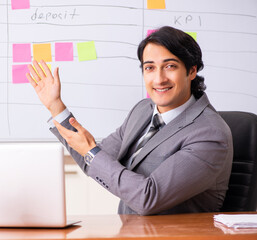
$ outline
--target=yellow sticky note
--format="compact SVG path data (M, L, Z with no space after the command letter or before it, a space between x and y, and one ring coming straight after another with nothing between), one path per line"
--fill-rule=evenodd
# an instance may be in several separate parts
M46 76L47 76L47 75L44 70L41 64L39 63L40 68L42 69ZM51 72L51 64L47 64L47 65ZM33 68L36 72L38 75L38 72L33 64ZM33 79L37 84L37 82L33 77Z
M165 0L147 0L147 8L150 9L164 9L166 8L165 4Z
M197 41L197 33L195 32L185 32L188 34L193 38L194 38L195 41Z
M37 61L44 60L46 62L50 62L52 61L51 48L51 44L49 43L45 44L33 44L33 58Z
M77 48L79 61L84 61L93 60L97 59L95 46L94 41L89 41L91 42L85 42L77 43Z

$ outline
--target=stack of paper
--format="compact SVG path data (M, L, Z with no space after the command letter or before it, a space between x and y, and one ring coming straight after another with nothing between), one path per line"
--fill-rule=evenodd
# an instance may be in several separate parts
M223 224L218 222L214 222L214 226L222 230L224 232L222 233L229 234L257 234L257 228L231 228L227 227Z
M214 215L214 221L219 222L230 228L257 228L257 214L217 214L219 215Z

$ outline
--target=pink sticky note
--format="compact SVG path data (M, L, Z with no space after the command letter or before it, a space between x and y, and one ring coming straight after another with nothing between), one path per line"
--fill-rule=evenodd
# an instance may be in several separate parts
M16 9L29 9L30 7L30 0L11 0L11 5L13 10Z
M150 98L149 94L147 92L147 98Z
M29 83L29 82L26 77L26 73L29 73L29 69L28 69L27 65L12 65L12 81L14 84L25 83Z
M55 43L55 61L73 61L73 43L69 42L65 42L67 43Z
M156 29L152 29L154 30L147 30L147 36L151 35L152 33L156 31Z
M29 44L13 44L13 62L31 62L31 45Z

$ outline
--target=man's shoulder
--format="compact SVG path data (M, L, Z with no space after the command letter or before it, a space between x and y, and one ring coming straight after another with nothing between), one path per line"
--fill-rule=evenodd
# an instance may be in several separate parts
M148 98L140 100L136 105L135 103L134 107L130 110L130 112L127 117L127 119L134 121L139 121L146 116L148 116L152 115L154 108L154 104L151 99L146 99Z
M132 111L136 110L145 109L145 110L150 108L151 110L154 106L154 105L153 101L149 98L145 98L143 99L136 103L136 104L132 109Z
M153 105L154 105L154 102L150 99L152 98L145 98L141 100L138 102L138 104L142 105L140 104L145 105L150 105L148 104Z
M229 127L222 117L220 115L216 110L211 107L213 106L207 106L199 117L195 119L194 123L196 128L204 130L202 131L204 132L208 132L212 134L213 135L218 135L222 136L226 138L231 138L231 132Z
M197 100L196 102L192 107L189 114L193 119L194 125L195 126L200 129L203 128L209 129L209 131L213 130L216 132L225 132L230 135L230 130L227 124L226 123L210 102L205 92L202 97Z

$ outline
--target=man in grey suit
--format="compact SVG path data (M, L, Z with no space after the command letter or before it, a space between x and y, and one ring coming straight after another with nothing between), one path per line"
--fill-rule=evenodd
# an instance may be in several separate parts
M124 122L117 130L97 145L91 134L79 124L63 103L60 96L60 82L57 68L53 76L45 63L41 61L45 74L40 68L37 62L33 61L38 74L34 70L30 64L29 68L32 75L27 74L28 79L36 91L41 101L51 112L55 126L50 129L66 147L83 171L104 187L121 199L118 211L119 214L136 214L145 215L219 211L222 205L228 185L231 169L233 148L230 129L214 109L204 92L205 88L203 77L198 76L197 72L203 68L201 49L191 36L179 30L169 27L162 27L143 40L138 47L138 57L141 63L145 84L150 99L143 99L131 110Z

